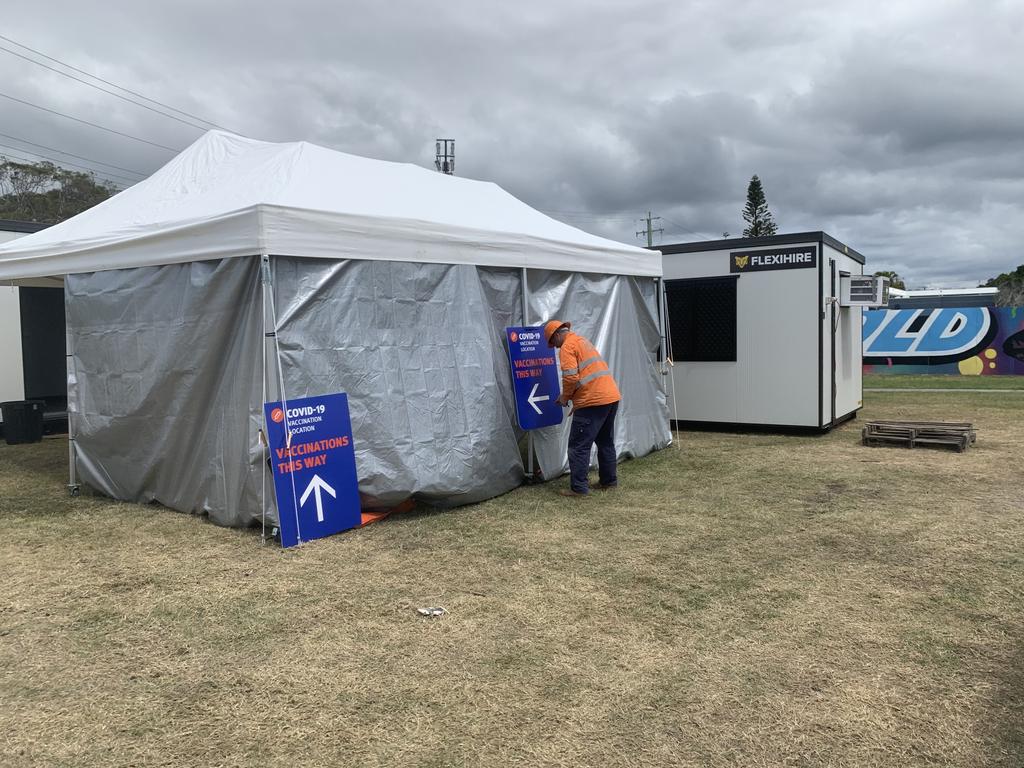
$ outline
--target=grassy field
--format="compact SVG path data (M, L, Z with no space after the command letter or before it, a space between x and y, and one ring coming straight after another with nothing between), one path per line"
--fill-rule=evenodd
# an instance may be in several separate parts
M896 388L919 389L923 388L1009 390L1024 390L1024 376L971 376L949 375L898 375L864 374L863 379L863 388Z
M412 513L291 551L261 545L253 532L228 530L168 510L65 495L65 443L55 438L34 446L0 447L0 574L0 764L7 766L458 766L1019 766L1024 764L1024 398L1016 394L869 393L862 417L974 420L980 433L971 451L860 447L857 421L823 437L682 433L676 448L621 466L621 490L578 502L554 495L564 480L453 511ZM441 619L421 618L417 606L443 605L450 613Z

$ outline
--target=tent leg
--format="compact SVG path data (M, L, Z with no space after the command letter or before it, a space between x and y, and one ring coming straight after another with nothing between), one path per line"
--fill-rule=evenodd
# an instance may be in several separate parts
M77 473L76 468L77 456L76 441L69 433L69 439L68 443L69 449L69 476L68 491L71 496L78 496L80 492L80 487L77 481Z
M659 329L661 334L662 352L662 376L669 376L669 383L671 398L668 402L669 408L669 428L675 448L681 450L680 436L678 427L679 421L672 417L678 415L675 383L674 366L671 356L672 349L671 328L667 318L668 311L666 287L662 279L656 278L658 285ZM674 421L677 428L672 429ZM668 399L669 391L665 391Z
M664 284L660 278L654 278L657 295L657 303L658 327L660 340L661 368L662 375L667 375L668 369L667 360L668 356L667 341L665 327L665 314L666 308Z
M77 475L77 446L75 436L75 421L72 417L71 383L75 383L77 388L77 378L75 374L75 369L73 349L73 337L65 320L66 344L66 366L68 398L67 410L68 430L69 477L67 489L70 495L74 497L79 495L80 491Z
M293 432L288 414L289 412L288 399L283 370L278 331L279 323L276 308L269 256L264 253L263 258L263 268L267 286L265 290L269 312L269 317L265 315L265 321L269 321L271 330L265 332L265 339L272 337L274 362L277 374L278 395L284 412L284 425L287 443L290 448L292 442ZM289 473L290 477L295 521L297 544L301 545L303 541L300 517L299 513L300 505L296 488L294 473Z
M270 278L270 270L269 257L265 254L261 254L260 275L261 286L262 326L261 349L261 398L260 419L262 424L262 405L267 402L267 345L268 341L267 324L267 291ZM266 455L261 451L260 463L261 469L261 491L260 495L261 511L261 544L266 544L267 540L266 523L267 513L266 494L267 466ZM261 428L259 445L262 447L266 445Z

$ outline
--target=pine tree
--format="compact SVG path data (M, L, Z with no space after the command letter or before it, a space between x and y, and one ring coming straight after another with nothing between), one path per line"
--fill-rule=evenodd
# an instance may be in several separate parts
M762 237L776 234L777 226L767 205L761 181L755 173L752 177L748 186L746 206L743 211L743 218L748 225L743 232L743 237Z

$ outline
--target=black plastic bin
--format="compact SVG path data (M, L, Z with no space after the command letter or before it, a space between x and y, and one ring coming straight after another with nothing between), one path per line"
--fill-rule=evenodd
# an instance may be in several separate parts
M25 401L11 401L0 403L3 421L2 427L6 443L10 445L40 442L43 434L43 417L45 402L40 400L29 400Z

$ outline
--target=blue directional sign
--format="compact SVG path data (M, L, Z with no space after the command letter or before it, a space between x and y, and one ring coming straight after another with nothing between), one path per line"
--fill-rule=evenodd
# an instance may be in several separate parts
M265 403L265 420L274 479L282 546L287 547L359 526L362 522L352 434L347 395L340 393L287 401L286 406L280 402Z
M544 339L542 327L507 327L506 334L513 385L515 393L517 420L521 429L530 430L560 424L563 419L563 411L557 400L560 390L560 375L556 362L554 350L548 346Z

